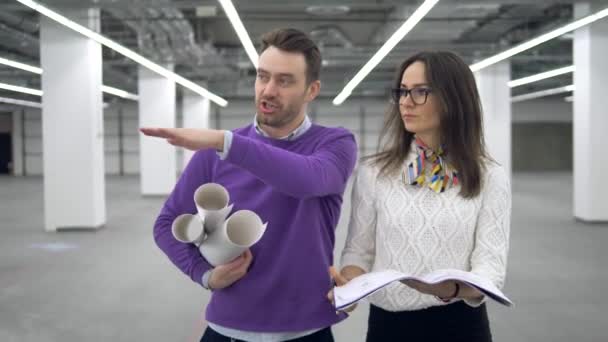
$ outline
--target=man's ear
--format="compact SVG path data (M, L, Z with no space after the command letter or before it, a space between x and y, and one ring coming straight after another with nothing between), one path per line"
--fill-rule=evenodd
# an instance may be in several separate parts
M320 80L316 80L312 82L311 82L308 88L306 97L306 101L309 102L313 100L319 95L321 84Z

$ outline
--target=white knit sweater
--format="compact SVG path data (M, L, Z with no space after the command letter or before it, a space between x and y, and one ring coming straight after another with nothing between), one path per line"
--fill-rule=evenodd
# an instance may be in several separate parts
M389 178L377 176L379 169L367 162L360 164L356 172L352 196L352 208L346 244L342 254L341 266L356 265L368 272L389 269L394 269L409 274L422 275L438 269L453 268L472 272L490 279L497 287L502 288L505 277L509 239L511 207L511 191L508 176L502 168L494 163L488 163L487 170L483 175L481 194L473 199L465 199L458 195L460 186L450 188L439 194L426 187L406 185L399 175ZM396 282L370 296L370 303L389 311L415 310L445 304L432 296L422 294L400 283ZM416 155L411 152L403 166L408 164ZM467 301L469 305L476 306L482 302Z

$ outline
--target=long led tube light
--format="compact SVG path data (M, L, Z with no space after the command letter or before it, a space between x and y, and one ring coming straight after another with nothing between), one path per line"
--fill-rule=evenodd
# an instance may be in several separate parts
M28 94L38 96L42 96L43 93L42 90L35 89L24 87L12 85L4 83L0 83L0 89Z
M351 94L354 89L383 59L424 17L438 2L440 0L426 0L404 23L383 45L369 61L359 71L347 84L341 92L334 98L333 103L335 106L342 104Z
M6 65L12 67L27 71L38 74L42 74L44 72L41 68L21 63L10 60L0 57L0 64ZM136 95L120 89L108 86L102 85L102 91L106 93L118 96L124 98L136 101L140 98Z
M602 10L556 29L513 47L479 62L475 63L470 66L471 70L475 72L506 59L550 40L577 29L590 24L607 16L608 16L608 8Z
M4 83L0 83L0 89L28 94L38 96L44 95L42 90L35 89L12 85ZM102 90L106 93L133 100L138 100L138 96L119 89L107 86L102 86Z
M1 64L15 68L34 73L38 74L42 74L42 69L38 67L33 66L18 62L10 60L0 57L0 64Z
M507 82L507 85L512 88L531 83L550 78L565 74L574 72L576 68L572 65L573 66L569 66L556 69L529 76Z
M539 98L547 96L559 94L567 92L574 91L576 86L572 85L569 85L567 86L559 87L530 93L511 97L511 102L514 103L523 101L533 99Z
M22 100L14 99L12 98L0 97L0 103L3 103L12 104L30 107L37 108L42 108L42 107L41 103L37 102Z
M257 69L258 65L258 59L259 57L247 31L244 26L238 14L238 13L231 0L219 0L220 4L222 5L223 9L231 23L247 54L255 68Z
M139 100L139 96L120 89L108 86L103 85L102 87L102 91L106 93L110 94L127 99L137 101Z

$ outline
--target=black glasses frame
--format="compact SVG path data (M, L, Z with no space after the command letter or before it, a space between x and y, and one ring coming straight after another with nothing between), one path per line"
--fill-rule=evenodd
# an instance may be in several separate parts
M413 103L417 105L422 105L426 103L429 95L432 91L432 89L427 87L415 87L410 89L404 88L391 88L391 96L394 102L399 104L400 98L409 96ZM415 96L413 96L413 92L417 92L420 91L424 94L424 100L420 101L415 100Z

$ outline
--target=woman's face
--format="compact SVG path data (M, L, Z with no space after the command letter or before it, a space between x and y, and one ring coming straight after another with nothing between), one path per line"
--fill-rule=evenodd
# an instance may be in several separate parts
M406 89L411 91L406 95L401 91L402 96L399 99L399 110L406 130L422 137L437 137L439 134L441 105L436 93L434 93L427 80L426 75L426 68L424 63L418 61L407 67L403 73L400 85L401 89Z

